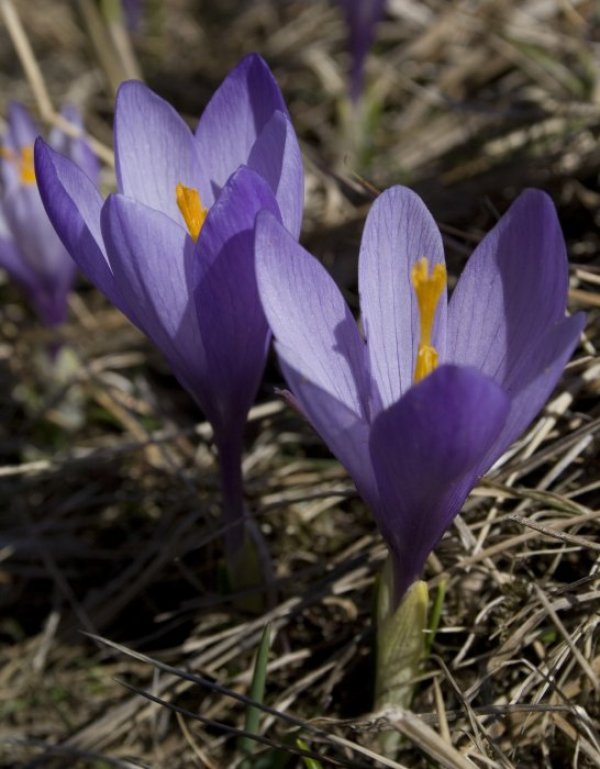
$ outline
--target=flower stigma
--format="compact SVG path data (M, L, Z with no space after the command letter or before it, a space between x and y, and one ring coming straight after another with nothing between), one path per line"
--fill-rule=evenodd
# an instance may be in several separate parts
M208 212L208 208L203 208L198 190L194 188L184 186L181 182L176 185L176 198L178 207L182 215L190 235L194 241L197 241Z
M4 146L0 150L0 157L15 164L18 168L20 182L25 185L36 185L33 147L28 145L21 148L20 156L16 156L14 152Z
M446 269L444 264L435 264L430 273L428 259L423 257L414 264L411 270L411 281L414 289L418 304L420 323L420 337L413 378L415 384L422 380L436 368L438 363L438 352L432 344L431 339L436 310L441 295L446 285Z

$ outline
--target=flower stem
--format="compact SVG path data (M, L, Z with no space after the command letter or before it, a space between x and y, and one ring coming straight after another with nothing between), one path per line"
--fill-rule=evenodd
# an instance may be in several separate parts
M222 520L224 528L224 543L225 561L231 587L234 591L242 591L244 608L249 611L259 613L274 605L275 599L273 571L267 547L259 528L252 519L244 504L242 471L241 464L243 443L242 436L230 435L222 440L216 440L220 462L220 476L223 506L222 511Z
M217 441L222 499L222 520L225 528L224 539L224 547L227 563L230 564L242 550L245 537L245 508L243 495L242 456L243 441L241 435L230 434Z

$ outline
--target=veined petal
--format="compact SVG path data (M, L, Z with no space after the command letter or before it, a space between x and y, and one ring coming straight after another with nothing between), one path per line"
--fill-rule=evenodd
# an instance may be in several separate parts
M266 181L253 170L245 166L241 166L231 175L214 205L210 208L196 245L197 258L194 263L195 286L204 272L219 255L223 247L236 235L243 231L254 231L255 222L257 213L263 209L270 211L280 220L280 215L274 194Z
M117 96L114 130L117 180L120 192L149 207L165 213L178 223L182 221L176 198L176 184L199 189L204 205L209 207L214 199L206 178L206 168L200 167L193 135L187 125L171 106L141 82L127 81L120 86Z
M301 230L303 209L304 178L301 153L296 135L290 120L282 112L276 111L261 132L249 155L248 166L256 171L268 182L277 199L283 223L291 234L298 238Z
M481 463L481 472L485 472L499 457L526 429L544 405L558 381L566 364L575 348L586 321L586 314L578 313L577 315L563 319L549 328L537 344L524 350L520 360L513 365L504 387L511 400L511 407L505 424L501 433Z
M546 330L565 317L568 270L565 244L553 203L545 193L534 189L523 192L496 225L481 242L467 263L450 300L445 361L464 365L473 365L502 385L511 379L513 369L524 355L532 354Z
M206 365L211 387L203 407L216 430L240 429L256 394L266 359L269 337L269 330L257 291L254 251L254 227L257 211L265 209L279 217L277 203L268 183L252 170L242 166L228 181L209 213L196 245L192 282L200 336L206 359Z
M196 140L200 161L204 172L219 191L234 170L239 166L247 163L253 146L265 126L277 110L287 115L287 109L279 88L266 62L256 54L250 54L243 59L227 76L210 100L203 113L196 131Z
M353 480L359 492L368 505L377 500L374 476L369 448L369 433L370 427L367 421L334 397L303 377L281 357L280 364L285 378L292 392L294 402L337 459L344 467ZM276 342L275 348L279 353L279 346Z
M476 481L481 461L501 432L509 410L509 398L496 383L473 369L443 365L407 392L402 399L378 415L372 426L370 446L374 470L379 488L379 504L372 508L380 530L392 553L395 570L397 600L420 574L428 555L460 509L469 491Z
M368 419L370 395L367 376L364 344L360 338L354 319L337 286L321 264L302 248L271 214L262 213L257 216L256 233L256 256L259 293L270 326L275 336L280 357L302 377L341 403L360 418Z
M168 360L178 378L197 400L201 401L203 390L204 355L199 335L197 318L190 285L191 267L194 257L194 243L182 228L165 215L124 196L118 194L109 196L102 211L101 223L104 240L117 284L122 286L123 303L122 310L161 350Z
M395 402L411 387L419 342L419 317L418 304L411 278L411 271L418 259L427 258L429 265L444 264L443 246L441 236L433 218L420 198L408 188L397 186L384 191L374 203L367 217L361 245L359 263L359 281L361 310L372 376L378 385L384 408ZM445 346L446 294L444 290L438 305L433 328L432 342L442 360Z
M122 310L122 300L114 280L111 268L105 253L100 228L100 213L103 201L93 183L72 161L51 149L42 139L37 139L35 147L35 162L36 178L41 198L48 216L68 252L88 279Z

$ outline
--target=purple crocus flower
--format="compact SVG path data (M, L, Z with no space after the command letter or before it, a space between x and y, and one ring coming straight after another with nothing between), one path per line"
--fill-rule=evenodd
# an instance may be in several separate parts
M127 27L132 31L138 30L142 15L142 4L141 0L122 0L122 8L124 12L125 20Z
M4 268L23 289L43 323L54 326L64 321L67 313L67 296L75 277L76 267L54 230L44 210L36 182L33 154L35 141L40 131L26 110L20 103L11 103L8 113L8 128L0 150L0 267ZM74 139L54 128L49 137L50 144L63 152L82 168L93 184L97 183L99 168L97 159L84 139ZM81 120L75 108L66 107L61 114L75 126L81 128Z
M392 556L395 606L419 575L428 555L458 512L476 481L533 420L554 387L585 323L583 314L565 318L568 272L565 245L552 201L541 191L525 191L474 251L450 299L446 298L446 277L442 239L435 222L418 195L404 187L393 187L379 196L367 217L360 253L359 282L363 338L345 301L323 266L299 246L270 214L258 214L256 252L259 291L283 369L297 405L353 478L359 492L371 508Z
M93 185L75 165L40 141L36 146L36 171L44 204L59 235L82 271L112 302L160 348L180 382L196 400L213 427L220 456L228 553L235 554L244 542L241 463L244 422L257 390L267 355L269 332L257 293L254 263L254 224L257 211L266 208L297 238L300 230L303 204L303 174L299 148L282 95L266 63L257 55L247 56L227 77L208 103L194 134L172 107L140 82L124 82L117 96L115 123L117 191L104 202Z
M376 25L382 17L386 6L386 0L338 0L344 14L348 30L348 45L351 56L350 79L350 94L353 101L358 102L361 96L363 88L364 65L367 54L374 41Z

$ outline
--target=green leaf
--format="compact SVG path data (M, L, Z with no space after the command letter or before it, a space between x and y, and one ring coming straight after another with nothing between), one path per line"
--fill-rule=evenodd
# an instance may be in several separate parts
M306 769L323 769L322 764L317 760L311 757L307 756L303 756L302 759ZM305 741L300 738L296 738L296 745L300 750L309 751L309 747Z
M395 707L404 710L409 710L413 696L415 681L419 676L426 649L428 590L425 581L415 581L404 596L399 606L395 607L393 600L393 582L391 564L389 558L385 565L380 579L377 600L376 671L375 690L375 710L379 711L389 707ZM390 730L381 734L381 748L386 756L393 758L399 746L400 736L398 732Z
M268 657L270 645L270 625L266 624L263 630L256 657L250 691L250 696L252 700L259 704L263 704L267 672ZM251 734L258 734L259 730L261 710L249 704L246 711L244 730ZM244 754L249 755L253 752L254 742L251 737L245 736L240 739L239 748Z

